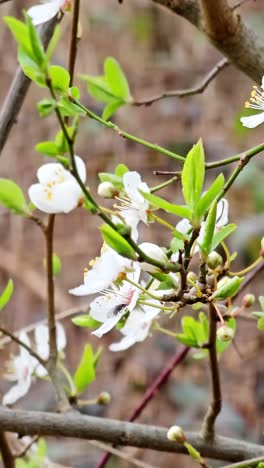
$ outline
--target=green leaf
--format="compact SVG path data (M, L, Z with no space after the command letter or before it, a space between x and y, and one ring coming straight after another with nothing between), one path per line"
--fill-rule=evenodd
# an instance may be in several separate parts
M139 190L143 197L147 200L153 205L164 210L165 211L169 213L171 213L184 218L190 219L191 215L191 212L189 208L185 206L175 205L169 202L168 202L162 198L150 193L142 192L144 191Z
M240 278L237 276L232 277L234 278L230 278L230 280L221 287L215 291L215 292L211 297L212 299L217 300L224 300L228 298L233 297L238 291L240 287L241 282L244 280L244 277Z
M196 347L197 345L196 339L192 339L186 336L186 335L182 333L180 334L176 334L176 337L178 341L187 346L192 347Z
M29 33L27 26L22 22L13 17L7 16L5 16L4 19L5 22L8 26L11 31L12 34L17 43L23 48L25 53L32 59L34 60L34 55L32 49L30 40Z
M115 169L115 175L120 176L118 177L123 177L124 174L129 171L129 169L125 164L121 163L122 164L118 164L118 165Z
M61 28L59 24L57 24L55 28L51 39L49 42L46 52L46 57L48 63L52 57L54 51L59 40L61 33Z
M50 141L45 141L47 142L41 142L36 145L35 148L36 151L42 154L53 157L58 155L60 153L57 146L54 142Z
M14 284L12 279L9 279L9 280L5 289L1 295L0 298L0 310L2 310L7 304L10 300L14 290Z
M100 227L104 241L120 255L133 260L136 260L136 254L134 250L126 240L117 232L110 226L106 224L105 224Z
M120 176L115 174L107 173L99 173L98 176L100 181L103 182L111 182L118 190L122 190L123 186L123 178Z
M62 67L55 65L53 65L49 67L49 75L52 82L52 87L53 85L54 90L60 93L67 93L68 91L69 86L70 82L70 76L67 70Z
M115 99L111 101L110 101L105 107L102 114L102 118L105 120L107 120L115 113L117 109L123 105L123 103L121 100Z
M194 340L195 343L198 344L197 342L195 330L196 322L193 318L194 317L186 316L182 318L181 323L183 331L186 336L187 337Z
M237 228L236 224L228 224L215 233L212 242L212 250L215 250L218 245L227 237Z
M92 77L94 76L86 75L80 75L80 78L85 81L86 81L87 85L87 90L90 95L96 100L100 102L105 102L107 103L113 100L115 97L111 91L107 82L104 76Z
M219 175L216 180L215 180L211 186L202 197L198 203L198 205L197 209L198 213L201 217L206 213L212 202L213 202L220 192L224 184L225 180L223 174L219 174Z
M69 98L65 96L63 96L57 103L57 104L60 109L63 116L70 116L74 117L80 115L85 115L85 112L78 106L71 102Z
M26 23L27 25L30 42L36 64L41 68L42 68L44 64L45 66L46 60L44 49L41 41L37 31L34 25L30 16L26 14L25 16L26 18Z
M204 257L207 258L212 249L212 244L214 233L216 221L217 203L216 199L212 204L209 211L205 224L204 229L204 233L200 246L201 251Z
M123 101L128 102L131 100L129 85L125 75L121 67L117 61L113 57L108 57L104 63L104 69L105 77L110 89L114 95L122 99Z
M56 101L53 99L43 99L37 103L37 108L40 115L40 116L44 117L48 116L53 112L56 107Z
M264 318L264 312L256 311L257 312L252 312L252 315L257 318L259 319L260 318Z
M54 253L53 254L52 260L53 270L53 274L56 278L61 273L62 265L61 261L58 255Z
M257 328L260 330L264 330L264 317L260 318L258 321Z
M85 327L94 329L99 327L101 324L102 323L94 319L89 315L84 315L86 314L82 315L72 318L72 322L77 326L81 327Z
M262 310L264 311L264 296L259 296L259 299L258 297L260 305Z
M201 456L199 452L190 444L186 442L185 441L184 445L186 448L189 454L194 460L198 460L199 461L201 460Z
M205 169L205 161L203 145L200 139L197 144L195 144L186 157L183 169L182 176L183 193L186 203L190 208L195 216L197 208L200 199L204 181Z
M23 215L27 215L27 207L25 198L23 193L20 187L16 183L11 180L2 178L0 181L0 204L7 208L12 212L16 214Z
M80 96L80 91L78 87L76 86L71 86L73 87L69 88L68 92L69 96L70 96L76 100L79 100Z
M171 240L170 247L173 253L174 254L178 252L178 251L183 249L184 248L184 244L183 240L181 240L175 237Z
M86 344L80 362L76 371L73 378L78 394L84 391L88 385L94 381L95 377L94 360L94 356L91 344Z
M45 80L45 76L43 72L38 68L33 59L25 52L24 48L20 46L18 49L18 58L20 65L23 70L24 74L39 86L42 87L47 87Z

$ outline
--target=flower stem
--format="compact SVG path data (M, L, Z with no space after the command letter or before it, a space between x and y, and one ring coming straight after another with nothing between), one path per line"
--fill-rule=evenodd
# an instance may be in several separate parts
M151 303L151 302L146 301L142 300L138 300L138 303L156 308L166 311L173 311L178 308L176 306L172 307L170 307L162 306L160 303L159 305Z
M238 276L243 275L249 272L253 269L263 261L263 257L262 256L257 259L250 265L246 268L240 271L236 272L229 272L230 276Z

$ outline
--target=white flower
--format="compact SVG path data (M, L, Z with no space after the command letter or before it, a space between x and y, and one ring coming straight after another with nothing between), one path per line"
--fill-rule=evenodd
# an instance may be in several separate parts
M100 338L106 333L112 329L127 312L131 313L136 306L140 292L138 288L126 282L119 288L114 287L110 290L105 291L102 296L97 297L90 305L90 315L96 320L103 323L98 329L92 332L94 334ZM140 274L140 267L135 264L133 272L127 274L127 278L132 280L133 282L138 283Z
M132 228L137 226L140 220L147 224L147 212L149 209L149 202L142 196L138 190L149 193L150 190L146 183L142 182L141 177L138 173L134 171L135 172L126 172L123 177L124 190L127 196L121 198L122 205L121 209L122 211L121 213L125 220Z
M222 198L217 205L216 221L215 228L215 232L219 230L228 223L228 202L226 199ZM192 226L189 220L183 218L176 226L177 231L183 234L188 234L188 232L192 230ZM205 222L202 222L200 231L193 253L197 253L200 249L199 250L199 245L203 239L205 226ZM179 255L177 251L176 253L171 256L171 260L174 262L178 262Z
M93 294L97 293L108 287L113 282L117 279L120 273L126 270L131 265L132 261L121 256L115 251L109 247L104 244L102 250L101 256L90 262L91 270L85 269L84 274L84 284L70 290L69 289L69 293L78 296Z
M139 245L139 247L143 252L144 253L155 260L157 260L161 262L166 263L168 262L168 258L162 249L157 245L152 243L146 242L143 243ZM143 270L150 273L156 273L161 270L157 267L149 263L143 262L141 264L142 271Z
M110 345L109 349L114 352L124 350L130 347L136 343L144 341L147 337L151 326L153 321L161 311L158 308L144 305L141 308L137 307L131 312L124 326L120 331L124 336L120 342L114 343ZM159 302L155 301L157 304Z
M119 192L116 188L111 182L106 181L101 183L100 183L97 190L98 195L106 199L111 198L115 198L119 193Z
M47 375L47 371L25 348L21 346L19 355L15 356L12 362L12 374L8 376L9 380L14 380L18 382L4 395L2 402L3 405L12 405L19 399L26 395L30 388L32 381L32 376L36 375L39 377L43 377ZM35 345L36 351L43 360L47 359L49 354L48 333L48 326L40 324L35 329ZM66 347L66 338L63 326L59 322L56 324L58 352L60 352ZM19 339L28 346L31 346L30 340L25 332L21 332L19 335Z
M262 89L261 91L257 86L253 86L253 91L251 92L250 103L248 100L245 104L245 107L260 110L263 112L251 116L245 117L243 117L239 120L242 122L243 126L250 128L254 128L264 122L264 77L263 75L261 87Z
M47 0L44 4L32 6L27 12L32 19L34 25L38 25L47 22L53 18L61 11L69 10L71 6L71 0Z
M49 214L64 213L68 213L78 206L78 205L82 200L82 191L78 183L71 173L58 163L49 163L42 166L38 169L37 176L39 181L40 182L31 186L28 191L30 199L37 208L44 212ZM85 165L81 158L75 155L75 159L78 173L83 183L86 181L86 170Z

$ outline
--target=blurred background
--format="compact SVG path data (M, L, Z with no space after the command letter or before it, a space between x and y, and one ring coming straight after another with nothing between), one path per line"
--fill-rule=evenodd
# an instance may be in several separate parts
M185 21L146 0L101 0L96 2L81 2L82 39L79 44L75 82L81 89L83 103L99 114L103 110L86 92L85 85L78 78L78 74L101 74L104 60L109 55L119 60L128 78L133 96L139 100L163 91L192 87L200 82L221 57L202 35ZM123 130L184 155L201 136L204 142L207 160L217 160L243 151L263 141L263 125L253 131L242 127L239 120L253 83L237 69L229 65L209 86L202 95L180 99L176 98L166 99L147 107L129 107L119 110L113 119ZM92 398L102 391L108 391L113 398L109 407L87 406L84 411L88 414L107 416L125 420L143 396L144 392L179 346L172 338L154 331L147 341L121 353L109 353L108 346L118 335L114 331L101 340L92 336L89 330L75 327L69 317L63 321L68 337L66 360L70 370L74 371L85 343L104 347L96 382L89 387L85 397ZM220 434L262 442L264 405L263 366L262 362L263 340L254 323L240 319L236 341L221 358L224 405L216 424ZM0 208L0 291L10 277L15 281L15 292L7 310L0 316L5 326L14 331L44 318L46 311L45 299L44 242L37 226ZM86 162L89 185L95 191L98 181L97 172L111 171L122 161L132 170L138 170L148 184L153 186L166 180L165 176L154 176L153 170L179 170L177 161L122 138L93 121L82 119L76 151ZM139 422L165 426L182 425L185 430L199 430L209 397L207 361L196 361L190 356L175 370L170 379L140 417ZM101 241L98 229L100 221L78 208L68 216L57 215L55 234L55 251L62 261L62 273L56 280L56 303L58 312L74 307L85 310L92 298L70 297L67 290L82 283L83 269L99 252ZM17 181L27 193L28 186L36 181L36 169L47 160L33 149L37 142L53 138L59 129L54 118L40 118L36 109L36 102L46 96L46 92L32 85L0 159L0 175ZM231 222L236 222L240 228L230 237L230 249L239 253L240 263L236 262L236 271L257 257L264 224L264 162L261 154L252 160L228 195ZM47 440L51 460L76 468L94 468L100 456L100 451L81 441L57 441ZM4 98L17 67L16 46L6 26L1 19L0 36L0 103ZM46 410L53 408L53 393L47 383L35 383L28 396L16 404L21 408ZM126 452L157 467L165 467L175 463L182 468L194 466L189 459L179 456L127 448ZM258 34L264 35L264 19L263 0L246 3L239 12ZM67 67L71 17L67 13L62 22L62 36L53 59L54 63ZM166 245L169 239L167 231L156 225L141 230L141 239ZM10 14L22 19L22 11L32 5L30 1L14 0L0 6L0 18ZM257 295L264 295L263 272L249 289ZM179 190L176 184L160 193L172 201L180 198ZM17 353L16 347L6 347L2 351L2 371L10 351ZM114 457L108 467L126 467L131 465ZM9 384L1 382L0 390L2 394L9 388ZM219 170L211 170L207 183L218 174ZM179 331L179 319L175 319L173 327ZM231 168L226 167L223 172L228 175ZM252 309L259 310L257 303Z

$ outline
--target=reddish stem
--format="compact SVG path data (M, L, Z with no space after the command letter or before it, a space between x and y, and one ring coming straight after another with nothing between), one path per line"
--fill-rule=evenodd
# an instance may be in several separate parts
M151 385L146 391L140 403L134 410L128 420L130 422L135 421L141 414L147 405L154 397L161 386L165 384L173 370L181 363L189 351L190 347L183 347L180 351L176 352L171 361L160 373ZM106 464L112 455L110 452L106 452L102 457L98 463L97 468L102 468L106 466Z

